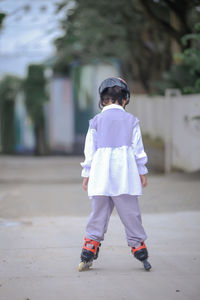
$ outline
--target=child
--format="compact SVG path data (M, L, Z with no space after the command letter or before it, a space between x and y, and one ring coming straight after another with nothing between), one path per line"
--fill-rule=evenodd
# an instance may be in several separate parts
M83 168L81 176L83 177L83 189L88 191L88 195L92 203L92 211L86 229L86 236L81 255L81 262L79 265L79 271L86 270L92 265L93 259L97 259L100 245L107 230L109 219L114 207L115 206L122 222L125 228L128 245L134 255L138 260L142 261L146 270L150 270L151 266L147 260L148 254L144 241L147 237L142 224L138 200L138 195L142 195L142 187L147 186L147 180L145 174L149 172L145 166L147 162L147 156L144 150L138 118L125 111L125 107L129 102L130 92L126 83L123 79L111 77L102 82L99 88L100 99L99 106L103 110L89 121L89 128L86 136L84 152L85 156L85 161L80 164Z

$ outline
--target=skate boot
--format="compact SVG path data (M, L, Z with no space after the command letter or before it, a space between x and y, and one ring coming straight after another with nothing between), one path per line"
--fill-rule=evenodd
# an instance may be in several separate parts
M132 247L131 250L132 254L136 257L135 258L139 260L143 263L145 270L150 271L151 267L151 266L147 259L148 257L148 252L146 246L144 242L143 243L142 241L141 246L137 247L138 248Z
M98 257L99 251L99 247L101 246L100 242L86 238L85 237L85 241L82 249L81 258L81 262L80 262L78 270L81 271L87 270L92 266L93 260L97 259Z

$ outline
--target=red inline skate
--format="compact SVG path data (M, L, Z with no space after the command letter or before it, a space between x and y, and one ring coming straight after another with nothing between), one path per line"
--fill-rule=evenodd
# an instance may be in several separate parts
M151 265L148 261L147 259L148 257L148 252L146 246L144 242L143 243L142 241L141 246L137 247L138 248L132 247L131 250L132 254L136 257L135 258L139 260L143 263L145 270L150 271L151 267Z
M101 246L100 242L86 238L85 237L85 241L82 250L81 257L81 261L79 265L78 270L81 271L87 270L92 266L93 260L97 259L98 257L99 251L99 247Z

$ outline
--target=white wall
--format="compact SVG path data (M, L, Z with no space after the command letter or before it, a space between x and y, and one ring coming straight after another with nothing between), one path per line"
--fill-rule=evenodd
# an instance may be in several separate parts
M169 171L173 167L181 169L188 172L200 170L200 94L192 95L180 95L177 92L177 96L170 96L170 93L166 93L166 97L155 96L151 97L145 96L139 96L135 95L131 97L131 101L127 110L132 113L140 119L141 130L143 134L147 134L153 138L159 137L164 140L165 148L165 171Z
M46 108L48 117L49 135L48 133L50 148L53 150L71 152L73 148L74 138L74 113L72 92L71 83L70 79L64 78L52 78L50 84L50 101L48 104L48 108Z

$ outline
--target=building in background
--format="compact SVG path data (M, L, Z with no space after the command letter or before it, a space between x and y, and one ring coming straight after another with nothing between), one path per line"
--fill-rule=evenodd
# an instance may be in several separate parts
M106 78L111 76L118 77L120 73L118 64L114 62L103 64L99 62L99 63L88 65L83 65L76 63L72 64L71 69L71 77L66 77L56 76L48 77L48 84L47 88L49 93L49 101L45 102L44 108L45 122L45 136L48 147L48 154L82 154L86 134L88 129L89 121L96 113L101 112L98 107L99 97L98 89L101 82ZM29 116L26 109L23 91L20 91L18 94L14 104L15 108L15 152L20 154L33 153L35 146L35 141L33 127Z
M98 88L102 80L103 80L107 77L114 76L119 76L119 69L116 63L105 64L98 63L93 65L87 65L73 64L71 68L71 78L63 77L54 77L50 79L49 89L50 95L50 101L45 106L46 132L47 139L51 153L69 153L78 154L83 152L83 146L89 123L88 121L99 111L98 106L99 97L98 92Z
M25 105L24 94L21 90L18 94L15 101L15 152L18 153L24 154L25 153L33 153L33 150L35 146L35 140L33 130L33 125L30 118L27 113L26 107Z
M72 87L72 83L69 78L61 77L52 77L49 84L50 100L45 105L46 134L47 142L49 146L50 152L57 153L73 153L74 135L74 115Z

